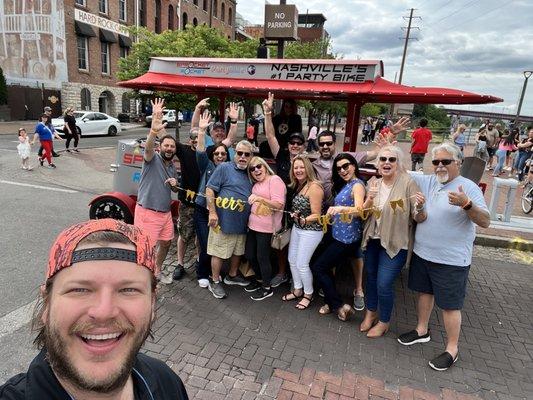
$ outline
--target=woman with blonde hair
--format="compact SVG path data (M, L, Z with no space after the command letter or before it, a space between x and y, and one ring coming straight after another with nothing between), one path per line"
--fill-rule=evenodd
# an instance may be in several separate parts
M293 159L290 172L290 178L291 182L289 186L294 192L291 205L291 212L294 222L291 232L288 257L293 279L294 290L283 296L282 300L286 301L301 299L296 305L296 309L303 310L309 306L313 298L313 279L309 264L315 250L321 241L323 236L322 226L318 222L324 196L324 191L308 158L299 154Z
M79 150L77 148L79 140L78 129L77 131L76 120L74 116L74 107L69 107L65 110L64 117L64 127L63 131L66 137L66 141L65 145L66 149L66 152L72 152L69 148L71 140L74 139L74 146L73 151L79 154Z
M388 331L394 302L394 284L406 261L408 249L411 244L411 238L410 231L413 221L422 223L427 217L424 207L425 199L417 185L407 172L403 163L403 153L398 146L389 145L384 147L379 151L377 165L380 178L372 178L369 182L367 197L363 205L363 209L376 211L370 213L363 231L362 247L364 251L365 269L367 273L366 288L366 303L367 309L365 317L360 326L360 331L367 332L367 337L373 338L381 336Z
M455 145L456 145L460 148L461 152L463 152L467 141L466 136L464 133L466 129L466 125L464 124L459 124L457 127L456 131L452 134L452 139Z
M249 230L247 235L245 251L246 257L257 275L261 274L262 286L255 280L245 287L246 292L253 292L250 299L258 301L270 297L273 293L271 288L272 270L270 259L272 234L281 228L286 192L285 184L281 178L275 174L263 158L255 156L248 162L248 175L253 185L248 201L251 206L251 212L248 223Z

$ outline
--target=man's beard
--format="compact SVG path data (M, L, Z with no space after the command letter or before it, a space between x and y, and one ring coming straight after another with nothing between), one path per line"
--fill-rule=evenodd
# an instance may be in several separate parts
M443 184L447 183L449 179L449 175L448 172L443 172L445 173L436 173L436 177L439 183Z
M44 333L45 347L47 351L47 359L54 373L60 378L70 383L80 390L101 393L110 393L123 387L126 383L130 375L137 355L144 342L150 333L151 322L146 328L138 332L134 337L134 341L124 360L118 370L110 374L103 380L96 381L83 375L83 372L79 371L70 359L67 350L67 346L59 331L53 327L48 325L44 327ZM122 328L119 330L125 334L134 332L133 326L130 323L126 329ZM81 329L75 325L69 331L69 335ZM87 330L88 326L84 324L84 329ZM122 325L115 323L116 327Z
M160 153L162 158L166 161L171 161L174 157L175 153L172 153L169 157L166 152L162 152Z
M237 168L241 170L245 170L247 166L248 165L242 165L238 163L236 163Z

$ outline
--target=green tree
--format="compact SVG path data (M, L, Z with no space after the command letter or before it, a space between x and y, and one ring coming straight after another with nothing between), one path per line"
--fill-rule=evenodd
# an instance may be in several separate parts
M426 118L428 121L428 126L431 128L440 128L442 129L450 127L451 121L447 114L445 110L436 106L432 104L415 104L413 110L412 118L416 125L421 118Z
M2 68L0 68L0 105L4 105L7 104L8 96L7 91L7 87L5 77Z

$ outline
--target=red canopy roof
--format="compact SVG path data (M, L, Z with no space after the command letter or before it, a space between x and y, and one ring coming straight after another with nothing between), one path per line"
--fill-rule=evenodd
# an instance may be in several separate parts
M400 103L462 104L479 104L500 102L504 99L488 95L482 95L454 89L431 87L415 87L396 84L379 77L373 82L353 83L312 82L300 81L258 80L227 78L220 78L189 76L182 76L157 72L148 72L139 77L128 81L119 82L119 85L127 88L186 93L209 95L227 95L249 97L264 98L269 91L274 92L278 98L314 99L344 101L355 98L365 102Z

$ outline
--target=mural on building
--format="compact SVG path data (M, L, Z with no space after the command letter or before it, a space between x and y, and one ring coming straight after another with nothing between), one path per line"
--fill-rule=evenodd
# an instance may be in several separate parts
M39 86L43 83L48 88L61 88L61 82L66 81L68 76L65 51L65 35L64 0L0 0L0 65L4 72L8 84L17 84L34 87Z

